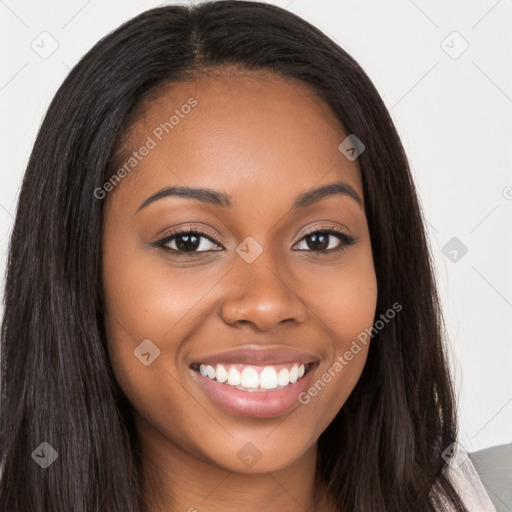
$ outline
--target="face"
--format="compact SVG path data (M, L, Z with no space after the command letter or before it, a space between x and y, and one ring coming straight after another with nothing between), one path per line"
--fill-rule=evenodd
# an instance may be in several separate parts
M364 329L371 327L375 313L377 290L359 166L345 157L337 147L348 136L326 104L303 83L271 74L234 72L200 77L168 87L146 106L130 131L124 158L112 173L125 166L114 185L106 185L103 243L103 274L106 324L109 352L117 379L134 408L142 445L156 455L182 456L239 473L276 471L291 465L310 450L346 401L362 372L369 347L362 344L350 360L344 356ZM328 195L312 191L336 183ZM182 192L206 188L189 197Z

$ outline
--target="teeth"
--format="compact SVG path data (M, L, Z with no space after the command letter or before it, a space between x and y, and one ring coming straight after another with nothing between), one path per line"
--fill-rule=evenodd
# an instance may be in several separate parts
M257 372L253 368L247 367L242 371L241 376L241 386L248 388L259 388L259 377Z
M295 383L298 379L298 365L296 364L295 363L290 371L290 375L289 378L291 383Z
M259 377L260 381L260 387L264 389L272 389L278 387L278 379L276 370L272 366L268 366L264 368Z
M211 379L215 379L216 375L215 370L213 367L208 365L206 368L208 377Z
M228 373L225 368L221 365L217 365L216 368L216 380L221 383L227 382L228 378Z
M231 367L228 374L228 384L235 386L240 385L241 381L241 378L240 373L236 368L232 367Z
M250 390L254 390L258 389L264 390L273 389L295 383L299 379L304 376L307 367L303 364L294 363L290 368L283 368L277 372L274 366L265 366L259 374L253 366L247 366L240 372L238 368L241 365L231 365L228 370L225 365L219 364L214 367L210 365L200 364L199 371L202 375L220 383L226 383L232 386L246 388Z
M284 386L288 385L290 381L289 376L289 370L285 368L284 368L282 369L281 369L278 375L278 383L280 386Z

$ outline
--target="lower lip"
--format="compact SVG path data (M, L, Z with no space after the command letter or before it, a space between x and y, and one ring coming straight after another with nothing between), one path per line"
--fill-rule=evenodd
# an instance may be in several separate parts
M241 390L227 384L223 384L204 376L195 370L190 370L212 400L227 411L235 415L256 418L267 418L284 414L299 404L298 396L309 387L317 364L313 363L306 374L296 382L281 389L274 389L263 392L259 391L250 392Z

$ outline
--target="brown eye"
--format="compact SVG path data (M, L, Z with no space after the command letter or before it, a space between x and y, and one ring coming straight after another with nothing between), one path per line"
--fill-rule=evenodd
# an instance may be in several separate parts
M220 246L213 241L206 233L199 230L181 229L175 231L156 242L155 247L160 247L174 253L191 254L211 251Z
M198 229L192 229L186 228L176 230L168 234L154 244L155 247L164 249L172 253L179 255L193 255L199 253L222 250L223 248L218 244L205 232ZM307 233L301 240L298 245L305 243L306 247L295 249L302 251L309 251L317 253L331 253L340 251L355 243L356 239L339 230L330 227L326 229L320 229Z
M309 250L318 253L328 253L340 251L355 243L355 238L333 228L329 228L327 229L321 229L308 233L300 242L305 241L306 249L296 249L299 250Z

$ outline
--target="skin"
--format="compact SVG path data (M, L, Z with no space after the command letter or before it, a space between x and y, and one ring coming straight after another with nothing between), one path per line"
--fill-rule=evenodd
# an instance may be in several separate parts
M367 355L367 345L306 405L298 403L289 412L273 418L257 419L234 415L217 406L196 382L188 365L199 357L247 345L288 346L314 353L320 361L313 382L330 369L338 356L344 354L359 334L373 323L378 292L364 208L348 195L331 195L301 210L290 210L296 196L315 187L339 181L350 185L365 203L358 160L349 161L337 148L347 135L328 106L305 84L267 72L215 72L167 87L141 108L122 152L136 151L158 125L192 96L199 102L105 199L103 266L105 318L110 355L116 377L133 407L143 455L144 487L152 511L236 511L333 510L321 479L316 474L317 440L341 408L360 377ZM166 197L136 211L149 196L169 185L205 187L228 194L235 204L231 209L180 197ZM201 237L200 252L184 256L150 245L177 227L205 228L213 242ZM356 238L356 242L339 252L314 253L307 245L306 229L329 225ZM249 235L264 249L256 260L249 264L234 250ZM160 349L160 356L146 367L133 353L144 339L149 339ZM262 456L250 469L236 455L250 441ZM329 234L329 249L339 246L341 240ZM179 239L167 246L176 250Z

